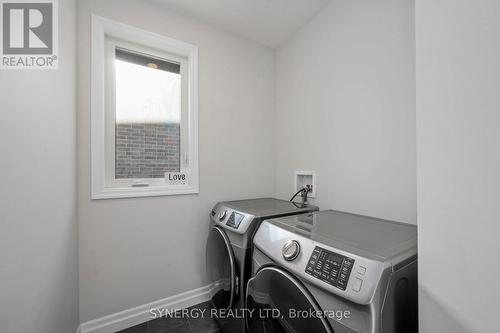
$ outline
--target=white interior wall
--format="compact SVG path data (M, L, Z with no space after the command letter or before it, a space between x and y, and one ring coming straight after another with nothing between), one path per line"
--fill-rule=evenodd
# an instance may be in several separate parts
M79 109L78 113L79 151L80 315L83 322L205 285L205 245L208 232L208 213L217 201L242 198L273 196L274 190L274 52L266 47L178 15L144 1L120 0L105 1L81 0L78 7L79 31ZM200 162L200 195L90 201L90 18L92 13L188 42L199 46L199 140Z
M276 192L279 198L289 198L294 186L294 170L315 170L317 178L317 204L323 209L331 208L416 224L416 166L414 42L414 0L353 1L347 0L332 0L315 18L300 30L276 52Z
M78 288L76 159L76 0L59 1L59 68L55 70L0 70L0 77L0 252L0 332L11 333L31 332L44 333L62 333L75 332L78 325Z
M416 5L417 115L418 155L418 214L419 238L420 329L422 333L500 332L500 318L497 313L500 285L495 278L500 272L498 257L500 224L498 215L500 199L500 151L498 147L500 140L500 96L498 88L500 84L500 3L495 0L468 1L464 0L418 0Z

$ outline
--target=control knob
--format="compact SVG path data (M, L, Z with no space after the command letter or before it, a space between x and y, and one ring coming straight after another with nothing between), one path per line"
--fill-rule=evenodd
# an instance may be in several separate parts
M221 211L218 215L219 220L222 221L223 221L226 216L227 212L227 210L223 210L225 211Z
M290 240L285 243L285 244L282 249L282 253L283 257L286 261L292 261L297 258L300 253L300 245L298 241L294 240Z

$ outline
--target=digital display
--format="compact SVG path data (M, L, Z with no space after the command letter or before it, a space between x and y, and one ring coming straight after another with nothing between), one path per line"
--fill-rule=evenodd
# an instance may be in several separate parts
M240 214L234 213L235 215L235 225L239 226L239 224L240 224L244 217L245 216Z
M244 215L233 212L230 216L226 224L226 225L234 228L237 229L244 218Z
M320 258L322 258L327 264L331 264L334 267L340 268L342 264L344 258L339 255L333 253L329 253L325 251L320 254Z

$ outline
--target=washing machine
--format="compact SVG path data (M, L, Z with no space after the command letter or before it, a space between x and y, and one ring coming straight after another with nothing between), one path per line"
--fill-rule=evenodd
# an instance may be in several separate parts
M206 262L207 274L211 283L211 303L212 309L218 310L216 318L221 329L225 332L245 332L244 307L244 298L246 284L251 275L251 253L252 239L259 224L264 219L301 214L319 210L316 206L270 198L255 199L221 202L215 205L210 214L211 228L206 247Z
M417 278L417 226L330 210L284 218L266 220L261 223L254 237L254 249L252 257L253 276L248 282L246 294L246 305L251 315L246 316L249 333L271 332L322 333L418 333Z

